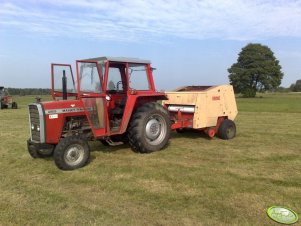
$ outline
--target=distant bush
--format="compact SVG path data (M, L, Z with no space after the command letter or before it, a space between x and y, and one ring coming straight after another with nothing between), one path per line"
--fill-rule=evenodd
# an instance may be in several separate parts
M293 84L290 86L290 90L293 92L301 92L301 80L297 80L295 84Z

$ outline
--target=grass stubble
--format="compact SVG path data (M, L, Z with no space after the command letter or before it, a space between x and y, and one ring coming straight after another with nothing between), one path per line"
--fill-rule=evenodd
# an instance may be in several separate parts
M198 133L172 134L172 138L166 150L146 155L134 153L127 145L115 147L105 147L99 141L91 142L91 161L86 167L70 172L61 171L56 168L51 158L33 160L26 151L26 144L29 134L27 104L34 101L34 97L16 97L21 109L0 111L0 225L277 225L266 216L266 209L273 205L283 205L291 208L301 215L301 94L266 94L261 98L249 99L237 98L239 114L236 120L237 130L237 137L229 142L217 138L209 139Z

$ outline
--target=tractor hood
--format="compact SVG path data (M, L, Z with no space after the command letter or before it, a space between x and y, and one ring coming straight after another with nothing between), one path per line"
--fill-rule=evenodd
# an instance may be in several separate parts
M79 100L59 100L61 101L56 101L42 102L41 105L42 105L46 115L55 114L62 114L75 113L79 113L84 114L84 111L82 102Z

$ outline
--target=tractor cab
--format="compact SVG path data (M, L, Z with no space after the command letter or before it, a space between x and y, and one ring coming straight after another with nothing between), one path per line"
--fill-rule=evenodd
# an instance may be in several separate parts
M170 121L167 110L156 101L166 99L165 93L155 91L150 61L133 58L123 58L101 57L76 61L76 77L73 73L71 65L63 64L51 64L52 94L54 101L29 104L30 138L27 143L29 154L34 158L53 156L56 164L60 169L71 170L84 166L88 161L90 155L89 140L99 140L106 145L116 145L122 143L129 143L133 150L145 153L156 151L162 149L167 145L170 134Z
M149 101L140 97L144 97L157 96L164 96L164 93L159 93L155 91L152 75L152 69L150 65L150 61L133 58L125 58L100 57L96 58L86 59L76 61L76 76L74 76L71 65L63 64L51 64L52 78L52 96L54 100L79 100L83 103L83 107L95 137L99 137L105 134L111 135L124 133L131 116L133 109L140 104ZM135 101L140 98L141 103Z

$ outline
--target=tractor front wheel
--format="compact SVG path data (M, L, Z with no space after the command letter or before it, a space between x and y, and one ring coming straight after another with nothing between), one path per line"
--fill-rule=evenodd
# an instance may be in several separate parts
M163 106L157 103L147 103L137 109L131 120L130 124L128 128L128 135L129 143L132 149L137 152L144 153L148 153L160 150L164 148L167 144L169 140L170 136L170 120L168 112Z
M87 141L83 138L79 136L69 136L71 137L62 138L58 145L56 147L54 151L54 160L56 165L59 169L66 170L73 170L85 166L89 160L90 156L90 149Z
M221 139L228 140L234 138L236 135L236 127L235 123L231 120L227 119L225 119L221 124L218 131L218 135Z

